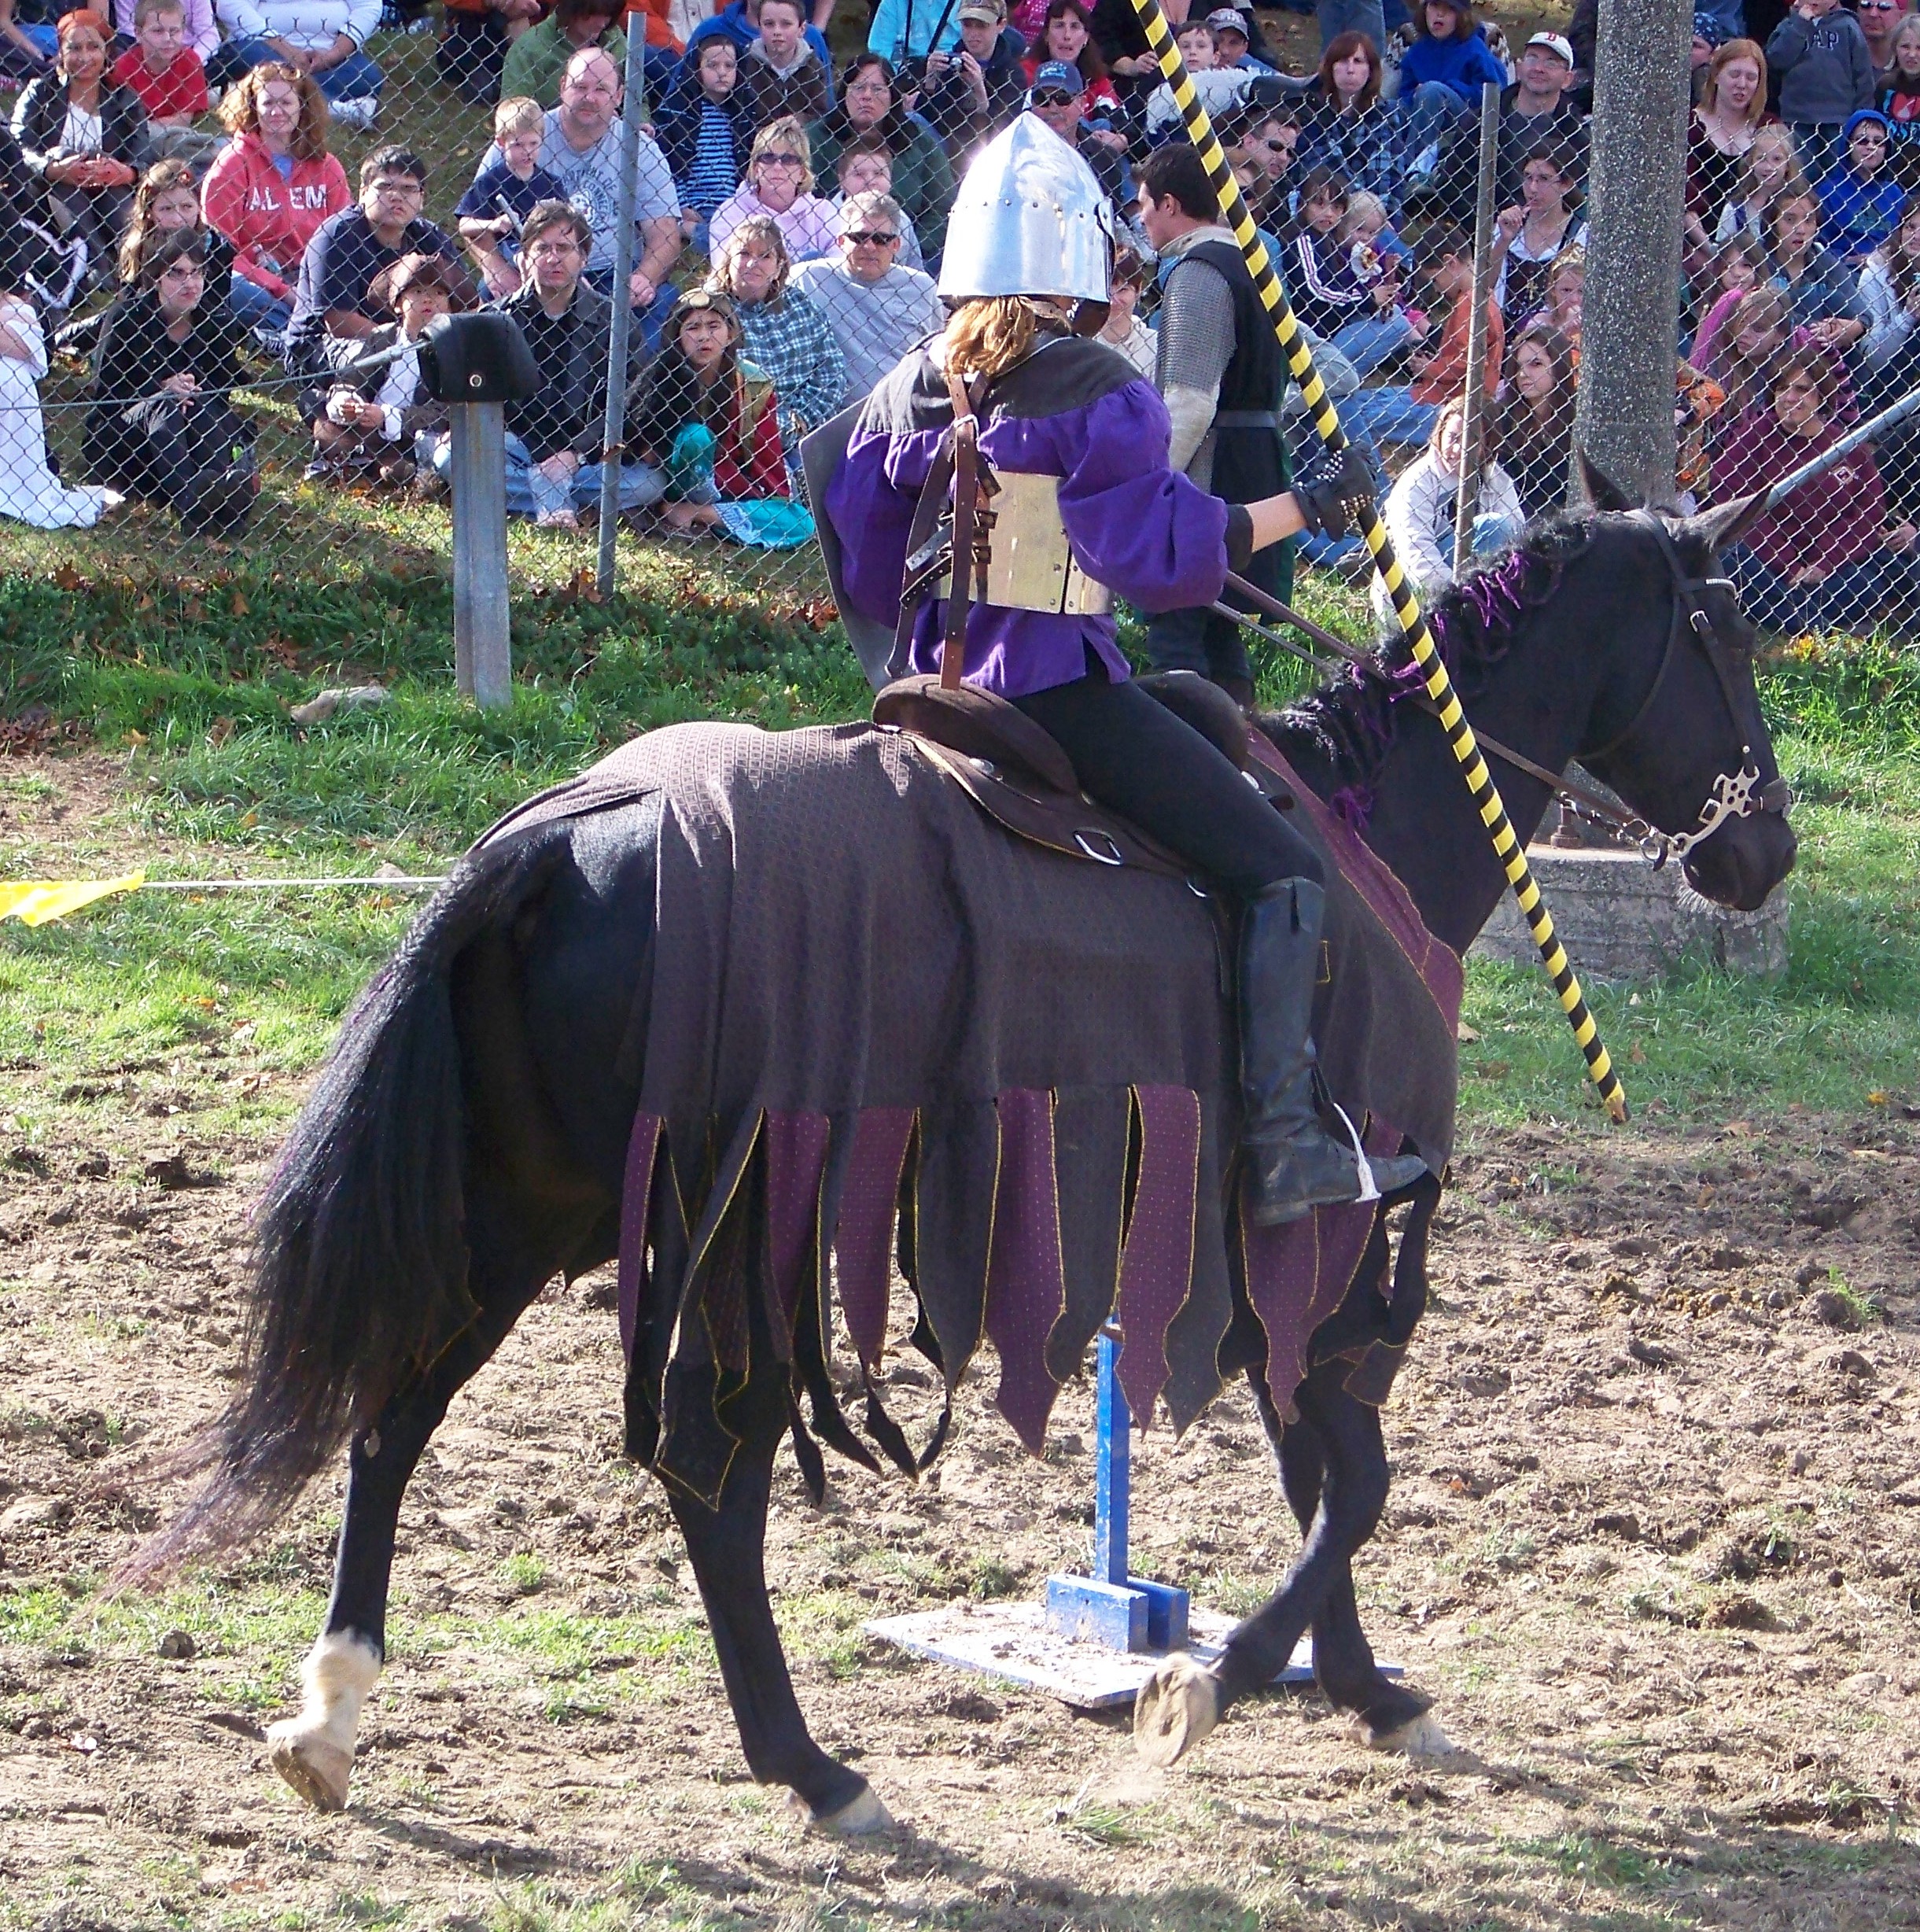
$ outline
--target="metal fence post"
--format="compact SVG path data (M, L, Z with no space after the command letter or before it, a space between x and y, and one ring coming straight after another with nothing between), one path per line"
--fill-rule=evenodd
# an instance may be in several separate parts
M1456 578L1464 574L1472 553L1472 535L1480 494L1483 422L1485 404L1485 374L1499 128L1501 90L1490 81L1482 88L1472 309L1470 312L1465 416L1455 504L1454 570Z
M451 407L452 522L456 679L459 690L484 710L507 707L511 702L510 640L505 502L504 404L498 403L458 403Z
M633 266L633 223L641 101L643 93L644 17L629 11L626 16L627 42L617 224L614 300L610 341L596 580L598 591L604 599L614 592L625 426L626 374L632 321L629 285Z

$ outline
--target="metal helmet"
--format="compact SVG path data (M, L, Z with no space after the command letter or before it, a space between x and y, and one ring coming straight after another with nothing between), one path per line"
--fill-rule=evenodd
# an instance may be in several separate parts
M948 224L938 293L950 300L1004 296L1054 296L1101 304L1108 300L1115 219L1111 205L1085 160L1036 116L1024 112L979 153L962 180Z

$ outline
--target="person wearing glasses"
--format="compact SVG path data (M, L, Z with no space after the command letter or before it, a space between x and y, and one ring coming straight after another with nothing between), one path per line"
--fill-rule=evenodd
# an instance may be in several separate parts
M867 192L848 197L840 212L839 259L802 263L794 271L794 285L824 314L840 347L846 371L846 403L866 395L912 348L942 326L945 315L931 278L898 264L902 209L892 196Z
M1900 28L1909 10L1905 0L1856 0L1856 13L1873 64L1876 89L1885 85L1895 63L1893 44Z
M459 243L422 214L427 170L416 154L402 146L376 147L361 163L359 202L328 219L315 230L302 256L285 359L291 373L318 378L326 366L323 337L364 338L385 319L372 302L368 292L375 277L408 254L433 256L446 262L464 300L471 301L474 290L462 265Z
M566 201L547 201L537 205L521 225L520 258L526 272L521 286L500 306L520 324L541 381L536 394L506 404L506 505L510 514L533 518L540 528L565 533L579 529L580 511L599 503L612 311L610 300L591 286L585 271L595 234L587 216ZM658 502L664 485L653 471L636 461L620 467L618 500L623 512ZM630 339L627 377L629 423L647 353L636 337ZM433 448L432 466L444 482L451 483L451 446L447 437Z
M1038 66L1026 99L1026 109L1086 161L1101 190L1117 212L1125 213L1131 207L1133 198L1122 157L1085 127L1085 92L1078 68L1067 63L1051 61Z
M841 102L807 129L813 164L824 177L832 174L842 148L865 137L877 136L886 142L894 159L894 195L914 224L928 261L938 261L955 186L953 168L937 132L897 96L892 64L876 53L857 55L843 70Z
M757 217L771 219L779 227L789 256L796 262L833 255L838 245L834 212L830 204L814 194L815 182L807 131L796 117L787 116L762 127L754 138L745 180L714 212L708 224L709 246L713 260L717 260L729 237L742 223Z
M1364 466L1347 466L1310 495L1286 489L1233 506L1200 487L1170 463L1170 419L1159 393L1120 352L1085 337L1106 316L1115 236L1113 210L1089 167L1034 117L1023 115L984 149L962 185L939 285L953 312L940 337L905 357L863 407L818 500L836 544L827 551L840 607L890 632L905 618L907 636L890 668L896 675L938 672L948 612L941 587L903 610L905 570L916 507L953 416L948 379L964 379L978 422L978 448L997 486L980 579L964 620L965 681L1020 710L1061 746L1085 794L1130 817L1238 903L1243 1123L1251 1218L1272 1226L1367 1192L1356 1151L1329 1135L1317 1115L1310 1017L1320 968L1324 868L1315 850L1211 743L1134 684L1117 639L1112 602L1120 596L1148 610L1206 605L1222 594L1227 572L1304 528L1345 533L1344 498L1371 489ZM1371 1178L1384 1193L1415 1181L1424 1163L1408 1156L1373 1163ZM1268 326L1270 367L1277 377L1278 348Z

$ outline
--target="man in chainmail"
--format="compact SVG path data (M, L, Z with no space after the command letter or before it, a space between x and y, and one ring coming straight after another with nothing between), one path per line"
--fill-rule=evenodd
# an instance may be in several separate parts
M1184 144L1158 149L1141 175L1141 221L1165 264L1156 379L1173 423L1170 462L1201 488L1231 503L1251 503L1292 487L1279 411L1288 374L1277 340L1232 233L1221 222L1217 200L1196 151ZM1159 669L1198 671L1246 705L1254 698L1251 669L1239 626L1207 608L1156 614L1148 626L1148 648ZM1288 538L1255 552L1244 576L1269 595L1286 600L1292 591L1293 541ZM1365 463L1351 455L1340 476L1325 479L1342 497L1371 494Z

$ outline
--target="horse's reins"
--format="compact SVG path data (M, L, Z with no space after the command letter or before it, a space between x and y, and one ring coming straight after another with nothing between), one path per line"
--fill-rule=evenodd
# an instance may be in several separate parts
M1544 783L1572 805L1578 817L1630 839L1657 871L1670 860L1682 860L1728 820L1789 809L1793 800L1791 787L1779 776L1763 784L1749 743L1742 741L1742 765L1738 775L1718 775L1693 831L1671 835L1581 782L1556 772L1476 728L1475 737L1489 754ZM1575 754L1583 765L1609 756L1631 738L1652 710L1685 629L1699 642L1716 677L1736 732L1742 728L1732 675L1724 660L1725 645L1696 594L1708 588L1733 588L1724 578L1695 579L1687 575L1670 533L1658 516L1643 510L1631 514L1656 536L1675 594L1665 650L1649 690L1624 729L1598 749ZM1264 612L1299 630L1366 677L1379 679L1383 670L1373 653L1340 637L1231 572L1226 585ZM1212 608L1327 676L1336 675L1340 667L1249 618L1245 612L1218 601ZM1439 707L1423 692L1407 694L1417 707L1436 716Z
M1329 678L1338 675L1343 664L1373 680L1382 679L1382 669L1373 654L1341 637L1230 571L1226 586L1257 604L1270 615L1295 628L1336 654L1339 662L1322 658L1221 601L1211 607ZM1556 795L1566 797L1586 816L1622 832L1644 826L1644 821L1624 811L1605 795L1548 768L1476 728L1476 739L1489 754L1547 785ZM1422 691L1407 692L1406 699L1430 715L1438 716L1439 707Z

